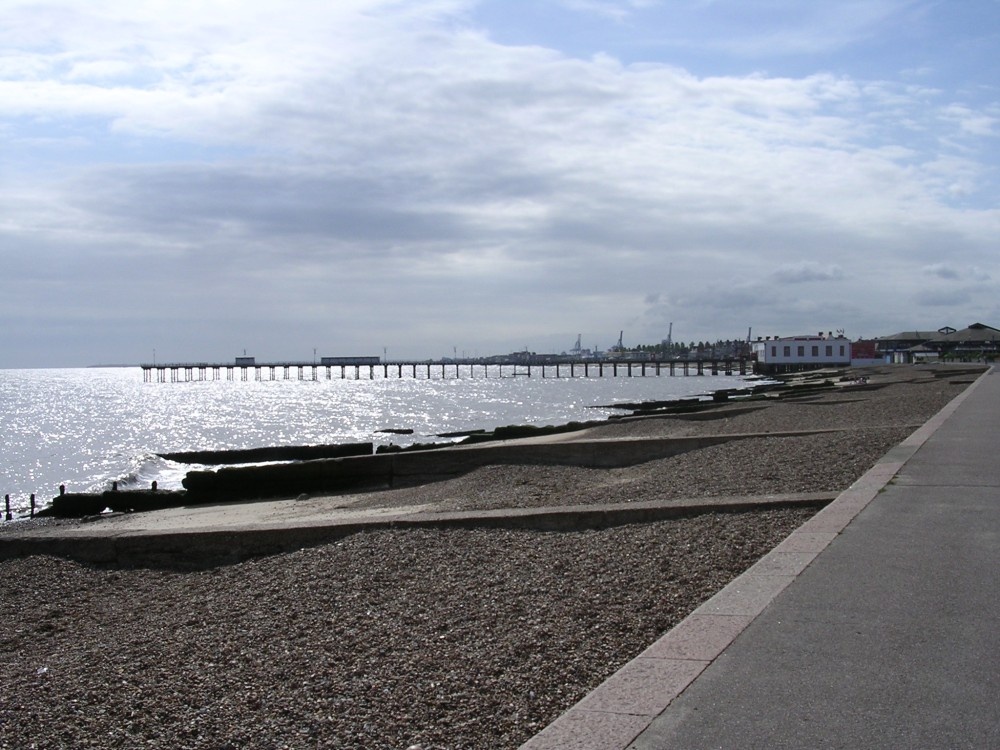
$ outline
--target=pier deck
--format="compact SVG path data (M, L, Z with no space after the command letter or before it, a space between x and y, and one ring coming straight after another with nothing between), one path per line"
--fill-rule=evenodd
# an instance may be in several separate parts
M344 359L334 363L292 361L243 363L213 363L201 362L140 364L145 382L184 382L222 380L258 381L293 380L402 378L427 379L509 377L637 377L686 375L753 375L753 363L744 359L646 361L623 360L497 361L413 361L373 362L366 357L355 360Z

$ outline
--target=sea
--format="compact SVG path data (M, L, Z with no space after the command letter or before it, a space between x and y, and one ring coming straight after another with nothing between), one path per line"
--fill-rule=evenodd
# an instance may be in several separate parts
M9 495L13 513L25 514L34 492L38 508L45 507L64 485L67 492L100 492L117 482L121 489L149 488L154 480L160 489L179 489L186 472L213 466L182 464L160 458L157 454L186 451L360 442L405 445L456 440L437 436L443 433L490 429L507 425L560 425L575 421L601 420L623 412L613 404L710 396L715 390L749 388L754 382L742 376L679 375L614 376L577 373L571 378L564 367L558 378L550 366L546 378L534 367L531 376L511 376L508 369L433 368L429 378L421 367L417 377L397 377L393 367L384 378L382 368L362 369L363 377L325 379L324 367L318 380L199 380L176 382L146 382L140 367L101 368L0 370L0 495ZM384 430L410 431L404 435Z

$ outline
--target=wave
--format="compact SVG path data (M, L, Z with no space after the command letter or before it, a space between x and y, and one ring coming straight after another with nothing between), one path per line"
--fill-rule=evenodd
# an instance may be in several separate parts
M155 481L159 490L182 490L182 481L189 471L205 467L181 463L165 459L153 453L145 453L133 457L125 471L118 476L109 480L99 489L111 490L116 482L119 490L132 490L149 489Z

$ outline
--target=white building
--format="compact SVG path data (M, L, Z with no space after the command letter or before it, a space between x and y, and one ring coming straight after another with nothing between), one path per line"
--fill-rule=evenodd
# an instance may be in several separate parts
M751 344L751 353L757 364L757 372L784 372L831 367L851 366L851 343L841 332L824 334L821 332L815 335L807 335L788 337L768 337L760 338Z

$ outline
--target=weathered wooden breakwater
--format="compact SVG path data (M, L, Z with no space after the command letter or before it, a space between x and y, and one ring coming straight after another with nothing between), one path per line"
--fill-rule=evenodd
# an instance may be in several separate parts
M210 363L201 362L141 364L145 382L185 382L223 380L234 381L317 380L326 379L402 379L408 377L415 379L538 377L546 378L605 377L636 377L688 375L753 375L753 363L746 359L646 361L621 360L495 361L406 361L382 362L375 358L364 357L356 359L340 359L335 363L312 362Z

